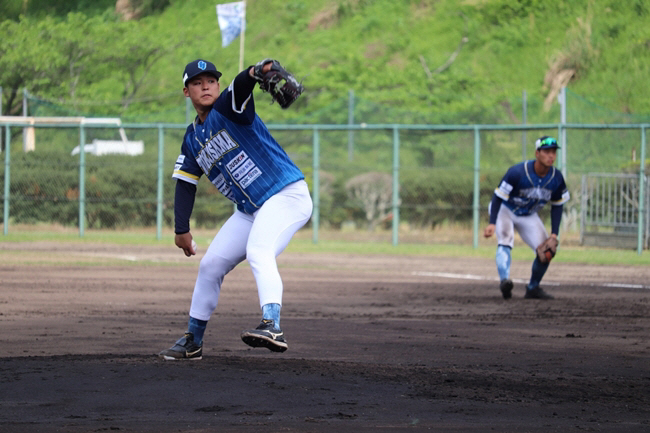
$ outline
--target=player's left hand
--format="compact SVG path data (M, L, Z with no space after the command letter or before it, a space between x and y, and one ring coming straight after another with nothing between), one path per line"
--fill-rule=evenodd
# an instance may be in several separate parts
M277 102L283 109L287 108L300 96L304 89L302 84L276 60L270 59L264 59L256 64L249 72L255 80L259 82L259 86L263 91L268 92L271 96L273 101Z
M536 252L538 258L541 263L549 263L553 259L556 254L558 245L559 243L555 234L553 234L541 244L537 247Z

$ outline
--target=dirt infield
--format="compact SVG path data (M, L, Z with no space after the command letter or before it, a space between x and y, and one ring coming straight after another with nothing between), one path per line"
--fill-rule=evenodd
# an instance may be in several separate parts
M523 300L523 280L529 277L530 262L513 263L514 299L501 300L492 260L375 255L283 254L279 259L285 287L282 323L290 349L280 354L245 346L238 336L243 329L256 326L260 317L252 275L246 263L239 266L226 279L220 303L206 333L203 361L165 362L154 356L184 332L198 258L187 259L174 247L139 247L104 245L57 245L45 243L0 244L0 323L3 329L0 350L0 432L376 432L436 431L445 432L649 432L650 424L650 269L639 267L570 265L555 261L546 276L544 287L557 298L551 302Z

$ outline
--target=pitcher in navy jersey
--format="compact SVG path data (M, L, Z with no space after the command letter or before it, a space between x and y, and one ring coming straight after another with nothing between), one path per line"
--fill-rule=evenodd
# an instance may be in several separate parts
M176 180L174 208L175 216L175 243L188 257L195 254L189 223L199 178L204 175L222 194L236 205L234 213L221 227L201 260L191 302L187 332L171 348L161 351L159 356L165 360L188 359L201 359L204 333L210 318L217 306L222 283L226 274L244 259L248 260L256 282L262 318L258 328L243 331L240 338L251 347L264 347L276 352L284 352L288 346L280 325L283 286L275 258L284 250L295 233L308 222L312 212L312 201L303 174L273 137L255 111L253 90L257 82L253 76L253 65L239 73L226 89L221 93L219 80L222 75L211 62L200 59L187 64L183 76L183 92L191 101L197 113L195 120L187 128L172 177Z
M496 231L498 244L496 258L496 263L500 281L500 289L505 300L512 297L513 282L510 278L511 252L514 245L514 230L518 232L523 241L535 252L536 248L548 238L548 234L537 212L549 201L551 205L551 236L557 238L562 216L563 206L570 198L562 173L553 166L559 146L555 138L544 136L535 141L536 159L517 164L509 168L493 195L489 210L489 224L484 231L484 236L489 239ZM550 263L543 263L536 257L532 266L531 278L526 286L525 299L554 299L540 287L540 283Z

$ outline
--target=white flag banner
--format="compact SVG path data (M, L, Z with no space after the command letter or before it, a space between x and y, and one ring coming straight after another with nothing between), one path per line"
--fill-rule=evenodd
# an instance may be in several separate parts
M225 47L229 45L242 31L245 31L245 2L243 1L221 4L216 5L218 22L222 35L222 46Z

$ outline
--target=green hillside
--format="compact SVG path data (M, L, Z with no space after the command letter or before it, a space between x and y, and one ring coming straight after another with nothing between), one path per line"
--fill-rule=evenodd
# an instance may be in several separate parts
M559 123L560 114L555 92L567 85L569 123L650 123L650 108L646 80L650 70L650 30L647 25L650 1L581 0L562 2L547 0L311 0L248 0L244 64L249 65L267 57L276 58L303 80L307 90L288 111L271 104L269 96L256 91L256 110L267 123L347 123L353 106L354 123L411 124L521 124L525 108L527 123ZM151 226L155 220L156 183L141 183L140 179L157 179L159 157L168 169L176 160L186 121L194 116L182 93L181 77L185 64L201 56L214 61L223 74L224 88L239 71L239 39L223 48L214 5L198 0L130 0L139 16L125 21L115 9L116 0L5 0L0 7L0 81L4 114L21 115L24 87L31 116L119 116L126 123L176 123L164 131L164 153L158 154L160 135L157 127L126 128L130 139L147 142L145 154L134 157L89 155L85 161L88 225L93 228ZM353 132L321 129L318 135L319 153L313 152L316 134L309 130L276 130L272 132L314 186L314 155L318 155L320 223L337 229L352 221L359 227L388 222L368 217L350 193L352 179L388 184L395 168L394 144L399 137L400 218L415 227L435 227L446 222L468 224L474 219L475 138L473 129L451 131L438 125L436 130L369 128ZM43 128L37 131L38 152L23 153L22 128L12 128L11 186L25 204L10 210L18 222L75 222L79 160L71 151L81 140L114 139L115 129L70 129ZM573 196L578 198L582 174L602 172L637 172L642 151L639 130L592 129L567 132L566 159L562 161ZM485 209L504 168L531 156L534 136L557 133L556 125L527 132L508 130L483 131L480 135L479 208ZM209 182L201 182L193 216L198 227L208 227L231 213L232 205L224 199L214 206L215 190ZM165 224L172 222L172 178L165 175ZM577 218L581 200L572 200L565 210ZM35 184L34 170L42 174Z
M646 120L650 109L646 79L650 74L650 0L615 1L611 0L374 0L248 0L245 45L246 66L266 57L276 58L305 81L306 93L290 110L282 111L263 102L265 97L258 95L258 111L268 122L347 122L350 91L355 93L355 120L371 123L519 123L522 119L522 93L527 92L527 123L558 122L558 107L552 92L564 83L586 108L599 112L594 118L577 116L585 121ZM131 0L146 7L141 17L124 23L116 15L114 1L59 1L56 8L38 0L12 0L3 5L5 20L0 23L0 85L3 89L3 113L19 113L23 86L34 98L29 105L41 113L99 115L118 115L134 121L185 122L185 104L179 80L185 63L199 57L211 58L223 72L225 84L238 73L239 39L223 48L214 5L201 0Z

